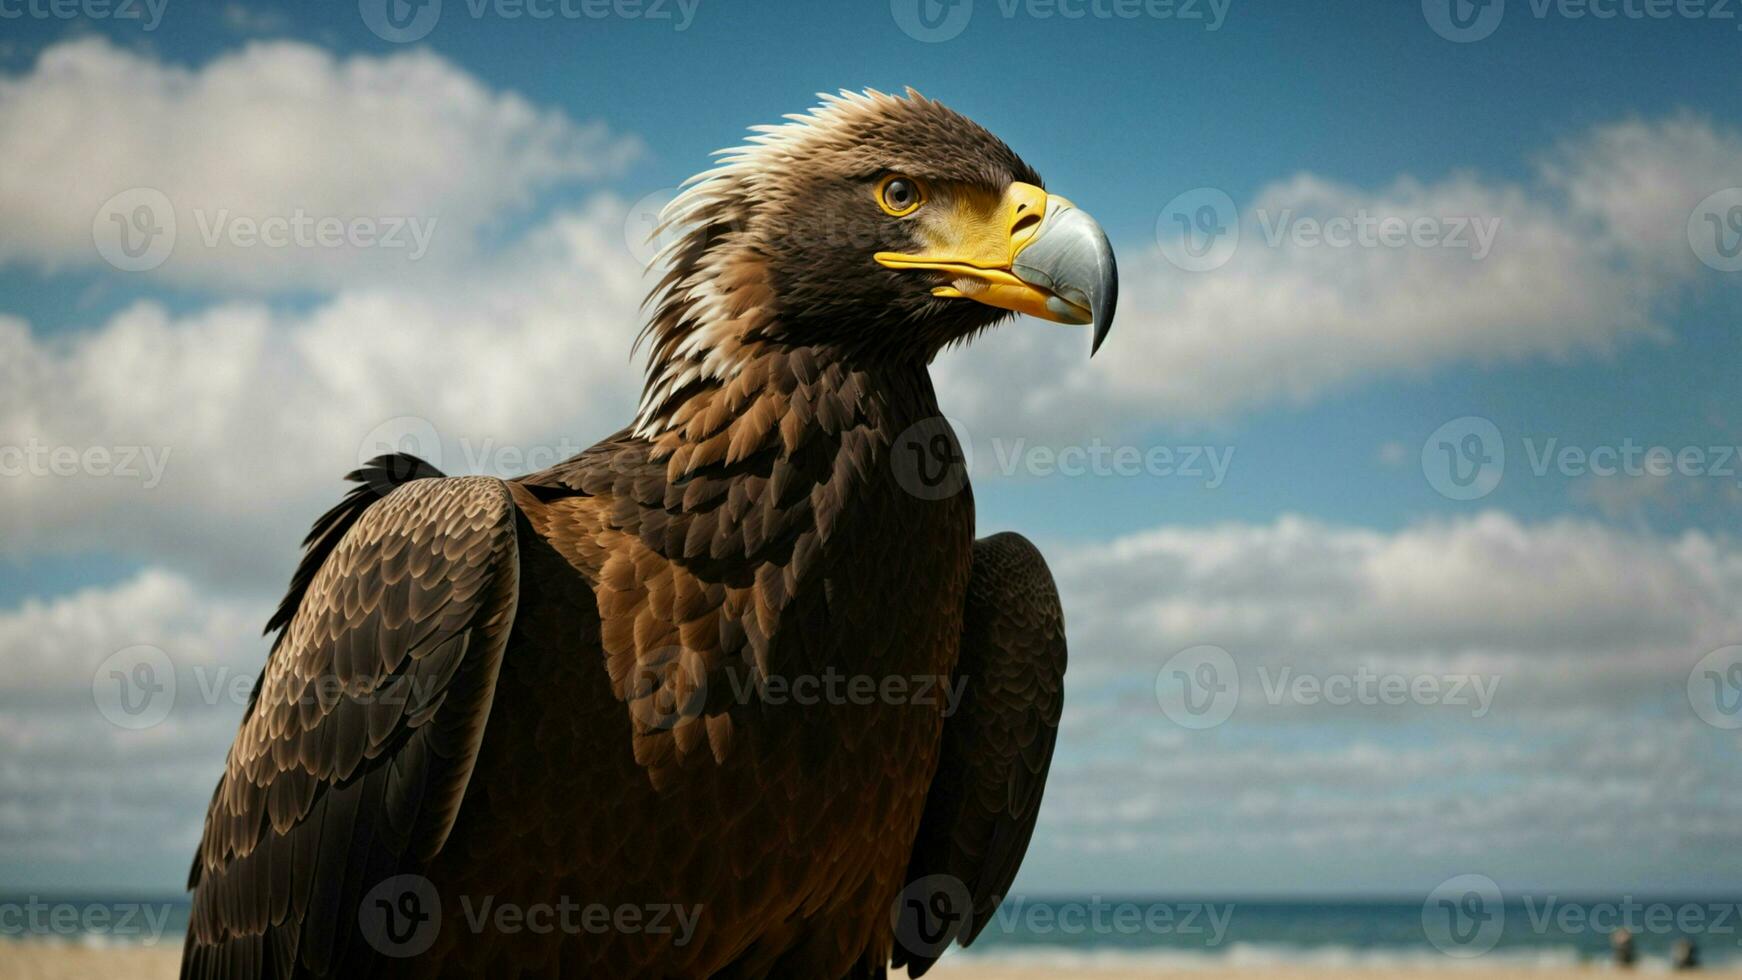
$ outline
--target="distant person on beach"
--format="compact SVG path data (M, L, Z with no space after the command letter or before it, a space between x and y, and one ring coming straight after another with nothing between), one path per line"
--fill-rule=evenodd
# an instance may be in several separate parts
M1690 937L1681 937L1673 944L1671 956L1672 969L1679 971L1688 971L1697 970L1699 966L1697 947Z
M1609 935L1615 964L1620 967L1630 969L1635 964L1636 956L1634 938L1631 932L1625 928L1618 928Z

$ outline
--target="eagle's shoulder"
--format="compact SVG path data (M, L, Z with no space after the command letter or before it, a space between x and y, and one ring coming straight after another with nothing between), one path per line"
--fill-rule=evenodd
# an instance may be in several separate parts
M519 584L516 508L505 482L487 477L447 478L410 456L381 457L350 475L359 486L317 522L291 589L270 627L279 631L212 798L188 882L194 892L182 975L201 976L220 963L260 975L365 975L379 950L357 933L355 909L368 886L417 867L440 851L451 829L471 774L517 607Z

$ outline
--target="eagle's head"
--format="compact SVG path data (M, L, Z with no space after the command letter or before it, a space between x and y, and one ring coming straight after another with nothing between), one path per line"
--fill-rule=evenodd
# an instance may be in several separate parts
M695 177L661 215L661 231L678 234L654 262L666 271L649 299L653 313L644 335L651 343L649 377L640 420L643 428L701 389L723 386L759 352L798 347L827 350L852 363L928 362L939 350L1017 312L1068 324L1093 324L1092 351L1100 346L1111 324L1117 292L1116 268L1108 239L1095 221L1064 198L1046 193L1038 175L997 137L951 109L909 90L904 98L871 91L824 97L821 105L780 125L755 127L746 145L719 152L718 166Z

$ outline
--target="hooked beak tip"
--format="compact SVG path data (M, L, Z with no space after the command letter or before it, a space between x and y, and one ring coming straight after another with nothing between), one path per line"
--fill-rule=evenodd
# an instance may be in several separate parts
M1100 349L1111 330L1117 300L1118 276L1113 250L1102 228L1092 217L1062 199L1054 197L1039 236L1018 253L1011 272L1025 282L1052 292L1060 307L1068 307L1068 314L1056 317L1064 322L1092 323L1091 356Z

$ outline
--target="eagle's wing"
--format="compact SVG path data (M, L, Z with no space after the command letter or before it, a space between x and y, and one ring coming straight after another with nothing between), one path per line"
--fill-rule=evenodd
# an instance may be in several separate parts
M267 628L283 627L258 683L213 797L188 884L194 892L181 976L364 976L373 953L358 932L360 899L385 878L414 869L440 849L455 819L479 746L516 605L518 574L516 509L503 482L484 477L444 478L411 456L382 457L348 477L362 484L316 524L287 600Z
M940 757L898 904L893 965L907 966L912 977L922 976L953 938L968 946L988 923L1015 876L1033 832L1053 751L1063 702L1066 643L1062 611L1053 579L1039 551L1021 535L1004 532L975 542L956 679L966 690L954 714L945 721Z

